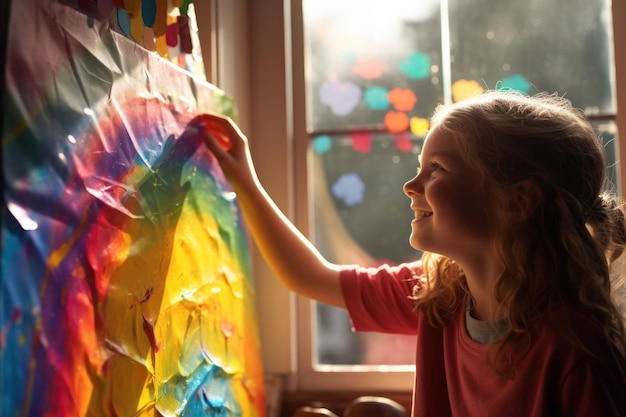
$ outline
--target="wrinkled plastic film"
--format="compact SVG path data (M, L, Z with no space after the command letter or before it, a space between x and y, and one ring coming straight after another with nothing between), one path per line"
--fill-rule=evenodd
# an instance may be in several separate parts
M108 29L105 22L93 20L53 0L23 0L12 4L5 84L2 143L5 207L3 211L0 350L2 369L1 415L139 415L205 415L212 410L219 415L264 415L265 401L254 305L254 290L244 224L232 192L213 156L202 144L198 129L187 126L194 116L205 111L220 112L236 118L233 100L215 87L198 80ZM36 28L24 22L37 22Z

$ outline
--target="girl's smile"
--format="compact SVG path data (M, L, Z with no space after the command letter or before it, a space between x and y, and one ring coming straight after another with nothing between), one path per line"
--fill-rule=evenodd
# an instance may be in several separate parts
M428 217L432 216L433 213L431 212L422 211L415 208L411 207L415 213L415 217L413 221L414 222L418 222Z

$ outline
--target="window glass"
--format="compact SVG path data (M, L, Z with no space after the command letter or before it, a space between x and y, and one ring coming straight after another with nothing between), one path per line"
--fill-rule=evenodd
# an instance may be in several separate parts
M594 117L593 124L605 143L611 177L615 183L616 138L612 51L610 4L607 0L533 0L526 2L510 0L389 0L382 2L378 0L309 0L303 2L305 42L307 125L309 136L309 186L311 190L312 235L315 244L326 257L333 262L374 266L411 260L421 255L408 244L412 214L401 186L415 175L421 145L428 128L428 120L437 104L461 100L484 89L505 88L531 93L545 91L560 93ZM413 363L415 339L404 336L353 333L345 311L317 303L314 340L315 365L389 365Z
M610 2L606 0L532 0L523 2L510 0L449 0L450 57L453 98L459 99L479 88L513 88L530 94L541 91L556 92L567 97L576 106L591 114L615 112L612 72L613 64L611 57L612 45L610 41L611 27Z
M442 97L441 66L441 24L439 0L423 0L419 2L404 0L381 1L377 0L344 1L310 0L303 3L307 57L307 90L308 128L314 132L364 128L379 129L386 128L393 132L408 130L411 117L427 118Z
M619 174L617 166L618 157L617 132L617 126L614 120L592 120L592 125L599 136L604 147L606 157L608 164L608 172L609 182L606 187L611 191L620 194L618 178Z
M375 266L385 263L393 264L416 259L421 254L409 246L410 224L413 214L409 208L409 199L403 194L402 185L416 174L417 160L424 138L410 134L360 133L348 135L320 135L313 138L310 145L313 200L314 243L331 262ZM414 359L414 337L351 332L351 326L345 311L317 303L317 352L319 364L362 364L366 365L383 364L387 365L410 364Z

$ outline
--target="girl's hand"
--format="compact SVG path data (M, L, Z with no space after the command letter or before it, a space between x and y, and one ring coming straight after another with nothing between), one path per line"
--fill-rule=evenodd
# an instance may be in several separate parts
M199 130L206 145L216 158L230 183L236 188L239 186L245 186L257 181L256 174L250 154L247 138L233 121L229 117L217 114L206 113L198 116L191 120L188 128L195 128Z

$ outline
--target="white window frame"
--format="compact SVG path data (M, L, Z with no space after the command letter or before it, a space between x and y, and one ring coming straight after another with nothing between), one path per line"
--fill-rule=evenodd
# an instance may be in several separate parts
M239 123L250 139L251 149L259 177L274 200L303 233L310 236L306 149L307 141L305 103L302 6L300 0L204 0L195 2L206 71L208 80L236 98L240 114ZM289 292L280 284L258 252L251 243L257 295L258 324L265 373L284 375L286 389L305 391L411 391L413 371L390 372L390 367L379 367L377 371L363 371L355 372L340 368L335 372L319 371L312 366L313 350L312 338L315 313L312 302ZM617 108L622 110L615 119L620 133L626 138L626 2L614 0L612 5ZM618 156L626 153L626 140L618 140ZM619 184L626 184L626 170L618 169Z

